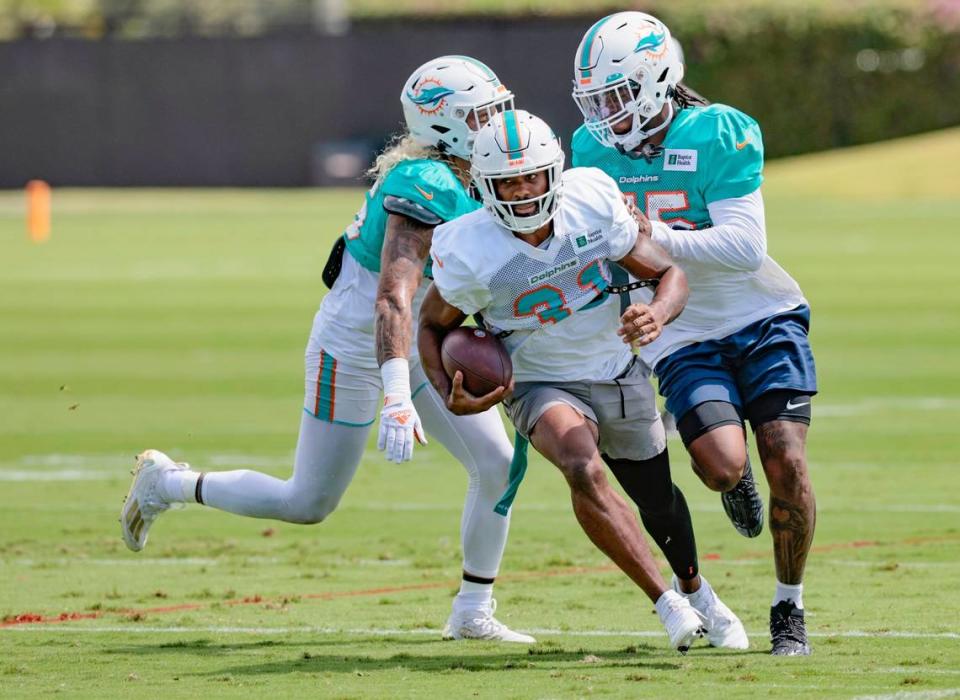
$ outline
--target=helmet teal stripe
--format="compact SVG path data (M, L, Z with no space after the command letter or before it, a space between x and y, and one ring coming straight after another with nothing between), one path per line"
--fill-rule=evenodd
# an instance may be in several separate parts
M508 157L511 161L522 157L522 148L519 134L516 111L511 110L504 112L504 128L506 139L506 145L508 152Z
M480 61L471 57L455 55L450 57L463 60L477 67L485 74L488 79L495 81L498 83L500 82L495 73L486 65Z
M585 37L580 55L579 68L582 78L587 78L591 77L591 63L590 58L592 51L592 46L597 33L601 27L609 18L609 16L596 22L588 31Z

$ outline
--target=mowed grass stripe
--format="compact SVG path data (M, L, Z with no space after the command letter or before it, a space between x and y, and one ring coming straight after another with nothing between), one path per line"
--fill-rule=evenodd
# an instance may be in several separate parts
M734 534L713 495L693 475L678 440L670 442L674 478L692 503L703 572L754 634L754 653L734 654L702 648L682 659L667 649L649 603L595 551L572 518L566 486L553 468L534 458L522 487L497 590L498 616L514 628L556 631L530 654L523 648L436 642L460 573L459 523L465 472L435 443L404 468L386 464L371 446L339 511L319 526L301 527L190 509L161 516L142 559L124 549L117 521L132 455L152 446L208 469L253 468L288 475L302 401L304 344L323 289L318 277L333 238L353 219L362 191L54 191L54 236L40 247L25 241L21 193L0 193L0 466L3 472L116 471L107 481L3 481L0 508L0 617L31 611L119 616L26 628L33 634L5 637L0 694L17 697L60 692L90 698L145 693L176 697L211 696L448 697L467 692L476 697L753 697L776 694L842 697L954 692L960 649L954 637L836 636L844 633L950 635L960 592L956 435L960 374L954 358L960 339L960 292L956 284L960 183L952 174L960 133L955 130L898 142L769 164L765 186L771 254L801 283L813 307L812 337L821 383L808 452L821 507L804 596L816 653L808 660L767 658L764 632L773 586L768 534L750 542ZM313 605L290 594L386 590L428 583L438 587L328 599ZM126 617L119 613L198 604L202 608ZM160 622L198 632L152 638ZM543 571L597 568L597 573L544 578ZM574 636L588 630L633 632L634 637ZM118 628L81 637L70 631L90 626ZM333 629L313 639L292 629ZM262 602L240 605L228 601L258 596ZM250 639L243 629L271 630Z

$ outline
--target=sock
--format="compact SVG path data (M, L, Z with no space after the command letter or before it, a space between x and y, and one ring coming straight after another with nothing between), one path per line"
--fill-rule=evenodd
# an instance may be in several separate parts
M493 582L485 583L479 583L463 579L455 603L457 608L476 608L488 606L492 598Z
M709 599L711 589L705 578L701 576L700 580L701 584L699 589L693 593L687 594L681 592L688 600L692 606L696 608Z
M783 601L791 601L798 609L802 610L804 606L802 600L803 584L801 583L795 585L783 584L778 579L772 605L774 606Z
M197 502L196 492L197 488L197 483L202 473L187 470L172 470L164 474L158 485L159 495L166 501L172 503L190 503Z
M684 597L682 595L671 589L664 592L655 602L655 607L659 617L662 622L665 622L669 614L669 601Z

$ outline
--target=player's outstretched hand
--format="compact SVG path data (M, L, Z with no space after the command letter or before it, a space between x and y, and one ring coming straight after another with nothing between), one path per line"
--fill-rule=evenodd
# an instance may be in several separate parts
M386 396L384 407L381 412L378 439L378 449L385 452L386 458L390 461L400 463L411 460L415 441L423 445L428 444L418 415L412 401L409 396Z
M512 393L514 385L513 378L507 387L501 386L482 396L475 396L466 391L463 386L463 374L458 369L455 373L451 383L451 391L446 401L447 408L456 415L464 415L480 413L502 401Z
M630 215L637 223L639 227L639 234L649 238L652 234L652 226L650 221L646 215L637 207L634 197L628 197L625 193L621 193Z
M637 303L629 306L620 318L621 328L617 331L624 343L632 344L635 348L648 344L661 335L663 324L649 305Z

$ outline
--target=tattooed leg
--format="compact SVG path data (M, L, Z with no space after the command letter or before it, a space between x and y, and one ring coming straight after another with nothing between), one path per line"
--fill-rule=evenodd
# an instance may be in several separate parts
M814 534L816 515L815 499L807 468L805 448L807 425L797 422L775 420L760 425L756 431L757 446L771 492L769 524L773 538L777 579L786 584L798 584L802 582L805 565Z

